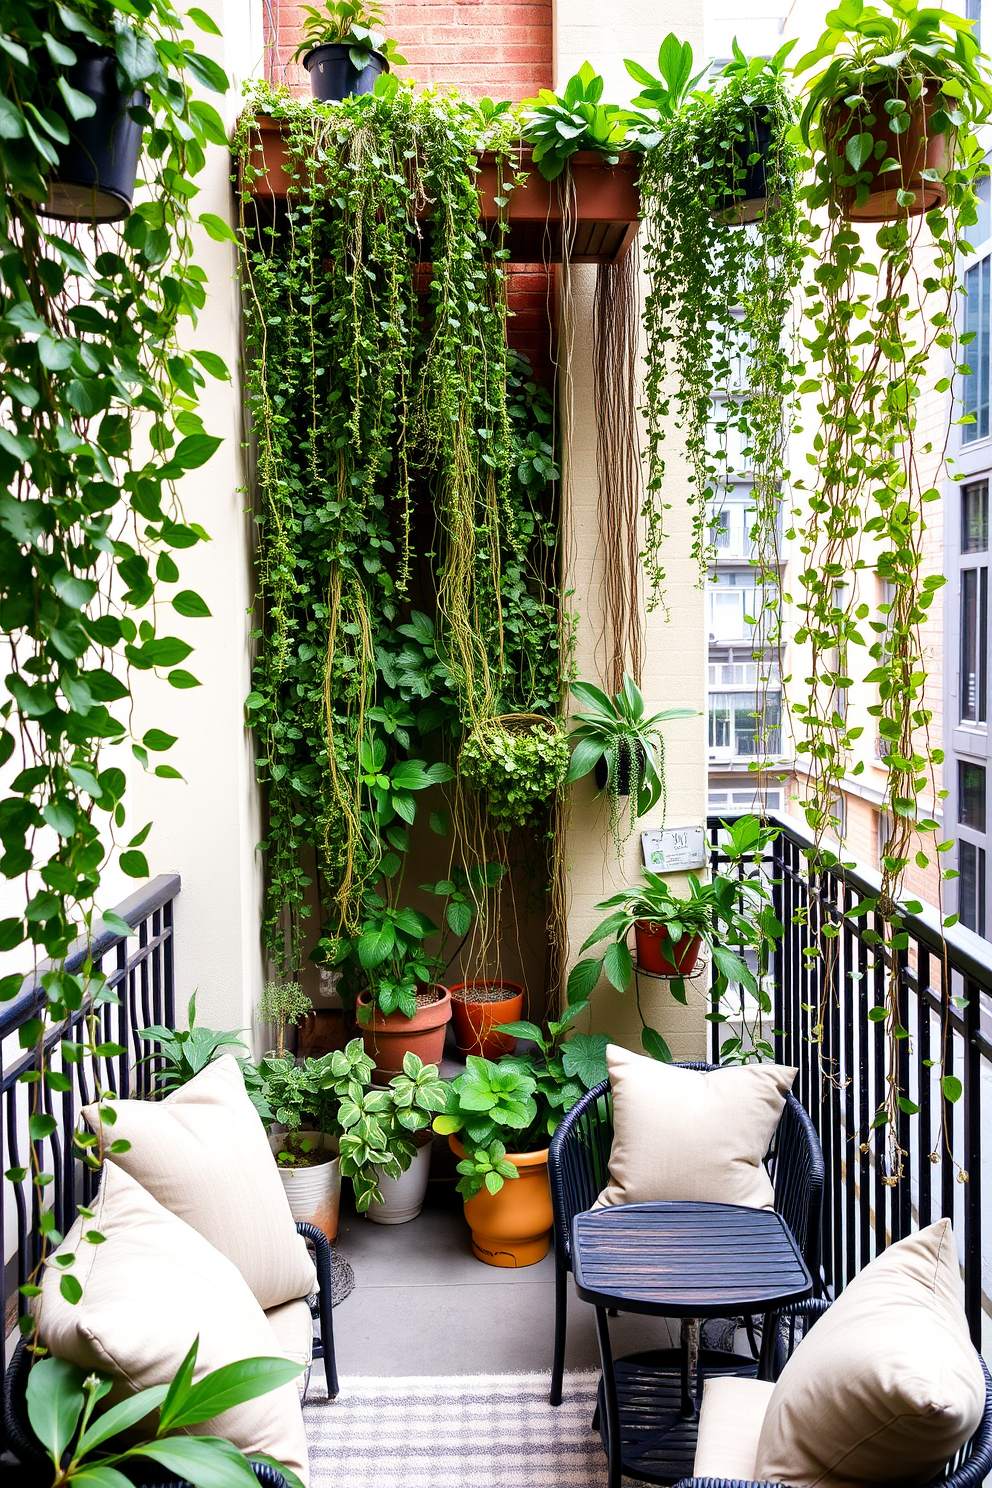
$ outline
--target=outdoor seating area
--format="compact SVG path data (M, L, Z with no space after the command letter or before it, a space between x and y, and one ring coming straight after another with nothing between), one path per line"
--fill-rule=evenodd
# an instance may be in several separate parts
M0 1049L1 1481L17 1488L973 1488L992 1478L992 1227L992 883L988 811L989 487L992 476L992 78L979 0L945 11L902 0L680 0L595 13L573 0L210 0L183 12L170 0L8 0L0 25Z

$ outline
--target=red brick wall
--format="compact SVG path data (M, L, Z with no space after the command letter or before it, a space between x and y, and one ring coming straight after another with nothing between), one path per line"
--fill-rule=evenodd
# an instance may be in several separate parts
M552 0L420 0L386 0L385 11L389 34L395 38L409 65L396 71L423 84L454 86L469 96L521 100L552 84ZM265 9L268 77L289 84L295 94L309 92L305 70L289 61L298 43L300 6L292 0L273 0Z

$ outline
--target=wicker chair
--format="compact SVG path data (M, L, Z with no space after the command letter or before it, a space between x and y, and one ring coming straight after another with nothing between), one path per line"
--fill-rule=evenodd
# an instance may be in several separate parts
M992 1377L982 1359L982 1367L986 1382L986 1401L982 1419L975 1433L957 1455L943 1476L933 1482L929 1488L977 1488L992 1471ZM681 1480L675 1488L775 1488L775 1485L755 1483L732 1479L692 1477Z
M553 1205L556 1273L555 1337L550 1402L554 1407L561 1404L567 1320L568 1274L572 1269L571 1234L574 1216L590 1208L609 1180L609 1160L613 1137L613 1106L608 1080L587 1093L562 1120L549 1145L549 1171ZM798 1101L790 1092L766 1162L775 1190L775 1208L787 1223L814 1278L818 1275L820 1222L823 1181L823 1157L814 1125ZM703 1071L718 1067L688 1062L679 1067Z

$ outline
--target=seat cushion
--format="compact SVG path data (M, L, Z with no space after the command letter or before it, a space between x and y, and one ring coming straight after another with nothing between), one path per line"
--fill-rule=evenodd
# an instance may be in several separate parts
M304 1299L298 1299L269 1310L265 1315L275 1335L281 1353L301 1365L302 1371L296 1383L301 1400L306 1388L308 1372L312 1363L313 1345L313 1322L308 1302Z
M614 1136L610 1159L610 1181L593 1206L666 1200L720 1202L756 1208L772 1208L774 1199L773 1187L763 1163L796 1073L795 1069L774 1065L748 1065L705 1072L682 1069L610 1044L606 1052L614 1106Z
M73 1272L82 1287L82 1298L73 1305L62 1296L57 1266L45 1267L41 1296L33 1301L41 1340L54 1356L110 1376L115 1381L109 1404L149 1386L171 1382L195 1338L200 1337L195 1379L221 1366L252 1357L280 1357L276 1335L236 1266L188 1225L161 1205L121 1168L107 1162L91 1220L77 1219L56 1254L75 1254ZM292 1382L191 1429L196 1434L225 1436L244 1452L270 1455L307 1480L307 1451L297 1385ZM83 1231L94 1230L105 1238L99 1244L86 1243Z
M238 1267L263 1311L312 1293L316 1286L315 1271L304 1241L297 1233L283 1185L262 1123L247 1094L237 1060L228 1054L207 1066L185 1085L161 1101L126 1100L115 1103L116 1121L104 1131L105 1144L124 1138L131 1146L125 1151L106 1156L133 1177L166 1208L193 1227ZM83 1108L83 1115L94 1132L99 1128L99 1109L94 1105Z
M700 1408L693 1476L754 1481L758 1442L766 1410L775 1386L770 1382L732 1376L709 1378L705 1384Z
M892 1246L862 1271L800 1344L782 1372L769 1403L759 1441L754 1477L785 1484L848 1488L852 1483L900 1482L923 1485L941 1471L977 1428L985 1405L985 1382L980 1362L970 1339L962 1304L960 1270L950 1222L946 1219Z

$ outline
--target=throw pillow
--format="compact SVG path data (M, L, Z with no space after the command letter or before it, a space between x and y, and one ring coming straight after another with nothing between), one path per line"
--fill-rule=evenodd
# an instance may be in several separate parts
M709 1072L686 1070L609 1044L606 1053L614 1107L614 1135L609 1166L611 1178L594 1207L661 1200L719 1202L755 1208L772 1208L774 1200L773 1188L763 1163L797 1071L772 1064L729 1067Z
M896 1482L924 1485L940 1472L976 1429L984 1409L986 1390L980 1361L971 1342L961 1300L960 1272L950 1221L945 1219L891 1246L860 1273L806 1337L785 1366L770 1400L759 1439L755 1479L814 1488L846 1488L855 1483Z
M199 1337L196 1380L217 1368L251 1356L280 1357L283 1352L268 1321L237 1268L189 1226L162 1206L121 1168L107 1162L91 1220L77 1219L56 1254L75 1254L72 1270L82 1288L82 1298L74 1305L61 1296L59 1268L46 1266L41 1295L32 1302L42 1343L57 1357L108 1375L116 1382L108 1404L147 1387L171 1382L195 1338ZM193 1434L225 1436L247 1454L266 1454L285 1464L306 1481L309 1467L298 1389L292 1382L191 1429ZM86 1243L83 1231L93 1229L105 1237L101 1244Z
M166 1208L190 1225L237 1266L264 1311L315 1291L315 1271L304 1240L297 1234L283 1185L262 1123L245 1090L242 1074L234 1056L226 1055L207 1066L190 1081L161 1101L126 1100L115 1103L116 1122L105 1128L105 1143L124 1138L130 1145L128 1151L106 1154L109 1160L129 1173ZM89 1105L81 1112L93 1130L99 1129L98 1107Z

